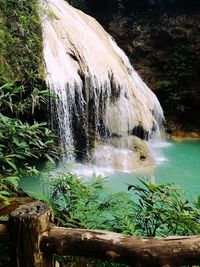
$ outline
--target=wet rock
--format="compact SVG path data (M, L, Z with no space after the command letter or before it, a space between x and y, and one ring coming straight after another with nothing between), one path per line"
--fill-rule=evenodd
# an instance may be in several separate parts
M192 138L199 138L200 137L198 133L194 132L191 132L190 135Z
M181 130L174 130L176 131L172 132L172 137L181 138L187 137L186 136L186 132L185 132Z
M150 150L147 142L135 136L127 136L129 137L117 138L112 138L114 139L109 141L112 143L106 145L98 144L94 150L93 148L92 155L92 163L102 167L111 168L119 170L134 171L144 171L149 170L155 167L155 161L153 156Z

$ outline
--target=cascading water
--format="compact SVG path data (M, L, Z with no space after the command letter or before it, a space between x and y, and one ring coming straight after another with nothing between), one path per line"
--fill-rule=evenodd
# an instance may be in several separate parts
M71 6L63 0L43 0L42 4L44 12L43 19L44 58L46 69L46 82L51 91L57 98L51 102L51 123L53 128L57 129L60 139L60 145L66 158L71 162L76 158L81 159L88 157L92 158L94 162L103 161L107 164L116 165L113 161L113 153L117 154L122 153L121 159L120 168L131 168L126 164L133 161L129 158L135 143L134 135L146 140L154 134L158 134L160 124L163 119L163 114L162 109L155 95L144 83L130 64L128 59L124 53L117 45L112 38L99 24L96 20Z

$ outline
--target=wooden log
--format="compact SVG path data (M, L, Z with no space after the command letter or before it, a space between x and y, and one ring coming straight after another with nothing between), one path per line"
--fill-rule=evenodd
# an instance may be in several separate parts
M8 228L7 223L2 223L4 224L0 224L0 241L7 241L9 239Z
M114 261L115 262L123 263L138 267L143 266L153 267L160 266L176 266L185 265L200 264L200 236L153 238L149 238L133 237L115 233L103 231L94 231L75 229L69 229L57 227L53 227L50 231L48 236L44 236L41 241L41 251L49 254L81 256Z
M43 236L47 235L47 233L51 227L52 212L48 205L44 203L38 201L36 202L29 203L21 206L11 213L9 221L9 227L11 250L11 267L53 267L53 259L52 255L45 256L40 250L40 241Z
M24 197L25 196L21 197L9 197L9 201L10 205L2 206L0 206L0 216L9 216L11 213L13 211L20 206L27 203L33 202L34 200L29 197Z

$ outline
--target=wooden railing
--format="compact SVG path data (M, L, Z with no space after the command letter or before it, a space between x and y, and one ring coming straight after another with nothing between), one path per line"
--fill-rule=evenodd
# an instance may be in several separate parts
M57 227L53 225L53 215L51 210L47 204L38 201L27 204L21 206L11 213L9 220L9 225L0 224L0 241L9 239L10 243L10 266L15 267L53 267L55 263L53 255L70 255L87 257L128 264L128 265L140 267L145 266L151 267L162 266L176 266L200 264L200 236L179 236L156 238L148 238L128 236L111 232L95 230L75 229Z

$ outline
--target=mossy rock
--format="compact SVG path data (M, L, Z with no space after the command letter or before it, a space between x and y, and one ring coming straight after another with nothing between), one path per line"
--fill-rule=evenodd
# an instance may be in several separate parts
M43 75L42 43L41 22L39 16L39 10L38 1L34 0L24 1L26 0L0 0L0 4L1 8L0 13L0 80L1 84L12 81L20 81L21 84L34 84L34 81L42 77Z

